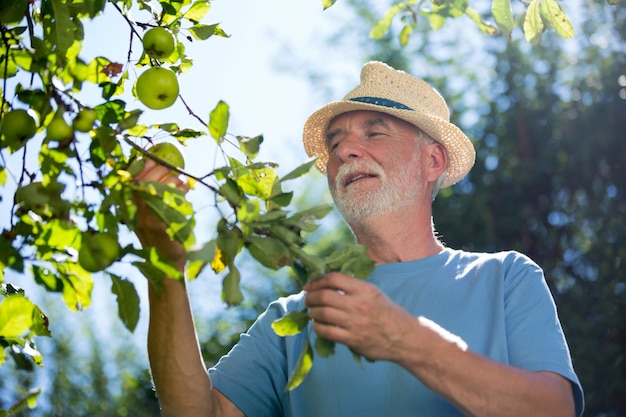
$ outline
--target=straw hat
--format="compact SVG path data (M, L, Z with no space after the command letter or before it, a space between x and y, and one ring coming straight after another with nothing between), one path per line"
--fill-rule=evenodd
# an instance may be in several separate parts
M328 156L325 141L328 126L334 117L343 113L359 110L367 110L386 113L406 121L416 126L445 147L448 155L449 165L446 177L442 183L443 187L452 185L459 181L469 172L475 161L475 150L469 138L455 125L451 123L447 104L441 95L427 83L403 71L397 70L381 62L369 62L363 66L361 74L361 84L345 96L343 100L331 103L314 112L305 122L303 134L304 147L309 156L319 156L316 166L325 175Z

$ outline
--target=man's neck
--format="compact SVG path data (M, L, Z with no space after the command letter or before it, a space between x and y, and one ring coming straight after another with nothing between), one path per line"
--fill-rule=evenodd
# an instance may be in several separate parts
M368 247L368 256L378 264L410 261L424 258L439 253L444 247L436 237L432 226L431 213L411 213L407 216L406 212L400 213L391 213L394 219L390 221L390 215L386 215L367 219L365 221L350 225L358 243Z

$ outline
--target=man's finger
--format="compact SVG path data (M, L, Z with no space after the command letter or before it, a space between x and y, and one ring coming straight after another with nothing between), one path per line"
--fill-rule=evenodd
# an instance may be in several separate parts
M354 278L338 272L332 272L322 276L311 280L305 284L304 289L305 291L310 292L317 291L323 289L332 289L337 291L341 291L345 293L351 293L358 285L360 280Z

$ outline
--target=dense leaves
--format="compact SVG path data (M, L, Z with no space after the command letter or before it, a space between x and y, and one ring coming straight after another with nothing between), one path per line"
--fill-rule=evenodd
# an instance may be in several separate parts
M24 1L2 4L0 15L3 54L0 60L3 70L0 181L6 201L13 201L10 221L2 225L0 265L0 340L2 345L1 366L8 351L40 365L43 360L32 339L36 336L48 336L46 315L20 289L5 281L5 271L33 276L35 282L50 293L59 293L70 310L81 311L91 305L95 273L110 277L122 323L132 332L138 322L140 299L132 281L114 271L116 264L135 266L159 292L163 278L182 280L184 276L155 248L140 248L132 234L137 223L135 198L141 198L166 227L170 239L180 242L189 252L189 279L196 278L208 264L217 273L223 273L223 299L229 306L243 302L236 259L244 247L262 264L273 269L293 265L302 281L320 272L315 267L316 257L305 252L303 234L314 231L329 207L321 207L295 213L287 212L293 193L282 188L284 183L306 174L314 163L309 160L281 179L276 172L276 164L255 161L264 137L232 136L228 131L229 105L220 100L208 114L208 122L191 111L200 126L182 127L167 121L151 125L141 124L146 108L135 108L139 102L127 100L127 90L152 110L168 106L178 98L178 87L174 94L165 88L158 96L149 96L163 68L170 78L190 70L193 62L185 53L185 42L227 35L218 24L200 24L210 10L210 1L128 1L106 2L97 0L69 3L63 0L43 0L37 4ZM214 239L204 243L197 242L194 231L195 211L184 193L163 184L137 181L133 177L148 157L187 177L192 187L205 187L215 194L215 206L221 219L217 224ZM129 35L127 62L122 63L100 56L86 62L81 56L84 32L82 20L99 17L106 9L128 25ZM226 157L226 164L197 177L190 174L154 150L164 139L185 145L188 140L212 140ZM154 27L175 38L173 49L169 38L164 54L155 49L154 38L142 44L142 35ZM153 76L150 87L130 85L149 71ZM92 106L85 89L99 89L102 101ZM23 159L17 171L7 161ZM17 403L32 405L32 394ZM133 44L148 45L149 50L133 49Z
M367 248L357 244L350 244L333 252L316 265L315 274L319 275L333 271L338 271L354 277L363 279L368 277L373 272L375 264L367 255ZM334 342L317 337L313 349L308 338L291 375L287 384L287 390L293 390L300 385L312 367L315 353L321 357L328 357L334 353ZM307 329L309 322L307 309L290 312L272 323L272 329L280 336L294 336ZM355 359L360 362L360 355L355 354Z
M178 81L172 91L170 79L190 70L193 63L184 50L187 41L229 36L216 24L200 24L210 10L210 1L117 1L87 0L76 4L60 0L43 0L38 4L20 1L0 9L3 54L0 60L3 70L0 180L7 193L13 193L10 221L2 226L0 266L1 299L0 332L3 364L6 351L41 365L42 357L34 345L34 336L48 336L46 315L21 290L4 281L5 271L28 275L47 292L60 294L69 310L80 311L91 305L95 273L109 277L122 323L132 332L138 323L140 299L132 281L114 270L119 263L135 267L159 293L164 279L184 280L182 274L155 248L140 248L132 234L137 224L135 200L139 197L164 224L171 240L180 242L189 252L188 279L194 279L208 266L223 277L222 299L228 306L242 303L241 276L236 260L244 248L261 264L273 270L291 266L300 283L325 271L322 260L306 251L304 234L316 231L318 221L331 210L327 205L292 213L287 210L294 193L284 189L285 183L308 173L315 161L307 161L280 179L274 163L255 161L264 137L233 136L229 131L230 108L221 100L208 113L207 121L187 107L200 126L184 127L165 121L154 124L142 124L144 112L168 107L178 99ZM219 217L212 240L198 243L194 232L195 210L183 192L162 184L138 181L133 178L148 157L171 168L173 172L186 177L192 187L207 187L215 196L215 207ZM89 61L82 59L83 20L99 17L105 10L117 14L128 27L127 61L122 63L100 56ZM225 165L213 167L203 175L195 177L155 150L164 140L185 145L188 140L211 140L225 157ZM101 101L93 105L86 88L100 90ZM156 45L155 33L167 36L167 44ZM129 101L127 91L149 108L136 108L138 101ZM138 82L148 72L152 78L148 87ZM36 395L28 395L16 404L31 404ZM8 162L23 159L16 171ZM141 38L150 31L148 41ZM161 72L169 78L160 80Z
M397 36L401 46L405 46L418 23L418 16L425 16L432 30L438 30L442 28L448 19L457 18L464 16L472 20L483 33L493 35L499 32L510 39L511 33L517 24L513 14L510 0L493 0L491 10L495 25L489 20L484 18L479 11L471 6L469 0L435 0L428 2L411 0L393 4L381 19L377 21L369 34L372 39L379 40L387 35L396 17L400 17L402 28ZM573 26L563 10L555 0L531 0L525 7L525 11L522 16L523 22L521 26L527 41L534 45L540 45L543 33L553 28L560 37L567 39L571 38L574 33Z

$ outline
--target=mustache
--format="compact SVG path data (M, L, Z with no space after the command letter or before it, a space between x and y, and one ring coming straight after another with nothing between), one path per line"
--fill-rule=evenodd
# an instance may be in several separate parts
M334 181L334 186L336 189L340 188L344 184L347 177L357 172L364 172L378 176L384 179L385 173L381 166L373 161L357 160L356 161L347 163L340 166Z

